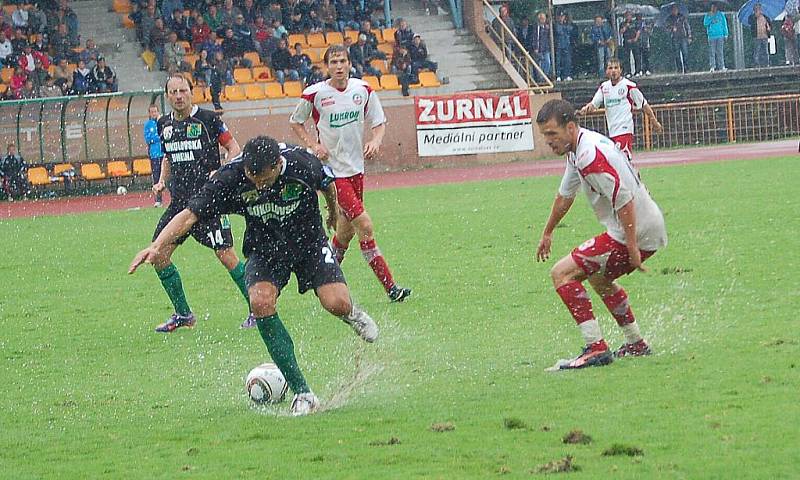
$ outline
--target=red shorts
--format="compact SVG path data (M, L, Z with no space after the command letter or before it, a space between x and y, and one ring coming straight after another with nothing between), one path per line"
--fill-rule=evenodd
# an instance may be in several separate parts
M358 174L350 177L336 178L335 183L337 191L337 200L341 211L348 220L352 220L360 215L364 212L363 199L363 174Z
M607 232L588 240L571 252L571 257L586 274L590 276L596 273L600 273L607 278L612 280L632 272L636 269L629 264L629 255L626 245L614 240ZM640 250L641 258L643 262L657 252Z
M622 151L627 154L628 158L632 158L632 151L634 140L634 135L631 133L611 137L611 139L618 147Z

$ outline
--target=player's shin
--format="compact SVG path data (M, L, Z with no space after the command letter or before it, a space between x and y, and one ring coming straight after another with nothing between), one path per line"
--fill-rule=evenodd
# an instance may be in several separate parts
M630 307L627 294L621 287L618 291L611 295L603 297L603 301L625 334L626 342L630 344L638 342L643 339L640 332L633 313Z
M337 235L334 235L331 241L331 246L337 261L340 265L343 261L348 248L348 244L341 242Z
M305 379L299 367L295 356L293 342L288 332L281 321L277 313L270 316L256 319L256 323L260 334L274 362L284 376L289 386L296 394L310 391Z
M245 299L249 303L249 297L247 288L245 280L245 263L240 260L235 267L229 271L229 274L239 289Z
M376 276L388 293L395 283L390 270L383 256L374 239L360 241L360 246L363 257L368 263Z
M590 345L603 339L599 324L593 314L591 301L588 293L580 281L572 281L561 286L556 289L558 294L572 315L578 325L580 330L587 345Z
M159 278L163 287L171 301L177 314L184 316L191 314L191 310L187 302L180 275L177 268L174 264L170 263L166 268L156 272Z

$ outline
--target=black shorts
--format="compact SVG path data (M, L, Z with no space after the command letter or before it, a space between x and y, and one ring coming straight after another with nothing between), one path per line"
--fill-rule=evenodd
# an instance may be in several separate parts
M267 281L275 285L280 293L289 281L290 275L293 271L298 281L298 291L302 294L311 289L315 289L323 285L333 283L346 283L344 276L328 244L326 239L322 238L315 246L298 251L262 253L253 253L247 258L245 279L248 288L259 282Z
M191 235L199 244L217 251L233 247L233 238L229 220L226 215L206 221L197 223L192 227L188 233L176 239L173 243L180 245ZM179 213L184 209L177 206L171 202L169 206L165 211L159 221L153 236L153 240L155 240L168 223Z

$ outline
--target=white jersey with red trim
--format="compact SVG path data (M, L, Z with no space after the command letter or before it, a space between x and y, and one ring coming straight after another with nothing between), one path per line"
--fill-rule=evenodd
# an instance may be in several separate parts
M614 86L609 79L602 83L595 94L591 102L597 109L604 106L609 136L614 137L620 135L634 133L633 109L642 109L647 102L643 95L635 83L625 78L621 78Z
M561 197L573 198L581 186L598 219L607 229L610 236L621 243L625 244L625 234L617 213L622 207L634 200L638 249L650 251L658 250L667 244L667 235L663 215L625 156L610 139L596 132L581 127L575 152L567 155L566 168L559 190Z
M329 80L309 86L303 91L301 100L290 118L291 123L304 124L310 116L315 122L321 144L330 152L326 162L337 177L350 177L364 172L363 140L365 124L371 129L387 122L379 98L366 82L359 79L349 79L345 90L339 90L329 84Z

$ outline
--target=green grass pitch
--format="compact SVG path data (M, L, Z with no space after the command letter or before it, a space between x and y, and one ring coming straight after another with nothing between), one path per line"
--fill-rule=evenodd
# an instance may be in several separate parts
M233 283L209 251L190 241L174 255L199 325L166 336L152 331L171 312L166 296L149 266L132 277L124 274L131 257L148 242L160 209L0 221L0 393L0 479L71 478L296 478L530 478L542 465L568 457L581 469L566 478L797 478L800 366L798 254L800 226L796 158L647 169L642 176L666 215L671 244L646 263L651 272L622 278L643 331L657 353L650 358L621 360L608 367L553 374L543 368L580 351L580 335L549 282L549 263L534 263L535 246L559 182L558 176L368 192L366 202L376 223L379 243L398 280L416 292L406 304L390 305L355 246L343 265L354 296L383 327L378 344L365 346L346 325L325 313L312 294L298 296L294 280L279 299L279 311L293 337L302 369L328 410L306 418L287 417L288 405L251 407L242 386L249 369L269 359L257 332L237 329L247 310ZM582 198L554 235L554 256L558 257L602 230ZM610 342L616 347L623 338L603 305L595 297L595 310ZM564 444L561 438L576 428L592 438L589 444ZM241 244L242 221L236 220L237 245Z

